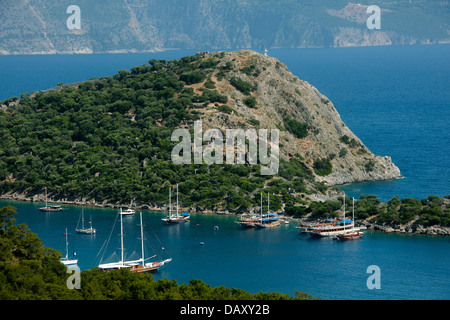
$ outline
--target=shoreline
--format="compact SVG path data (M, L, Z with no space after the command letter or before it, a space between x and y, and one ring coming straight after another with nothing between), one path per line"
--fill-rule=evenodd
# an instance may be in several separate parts
M412 235L443 236L450 236L450 227L445 227L438 225L430 226L426 226L415 224L415 220L403 225L395 225L368 222L369 218L365 220L356 222L355 226L364 227L366 230L379 232ZM164 212L166 206L158 206L157 204L149 205L127 205L107 203L106 201L98 204L95 200L87 201L78 199L74 200L61 199L56 200L47 201L59 205L69 205L109 209L132 208L135 210L140 210L154 212ZM231 212L228 210L217 210L203 209L197 206L192 207L180 207L179 211L184 212L203 214L222 215L230 216L232 215L237 216L243 212ZM45 199L41 199L43 195L37 194L31 197L28 197L22 194L12 193L14 194L0 194L0 200L6 200L24 202L45 203ZM301 218L297 218L292 216L288 216L282 213L277 214L284 221L293 222L299 224L303 221L306 221L305 217Z
M440 236L450 236L450 228L438 225L430 226L425 226L418 224L414 224L414 221L410 223L401 225L393 225L373 223L365 221L356 224L366 227L367 230L386 233L390 233L410 235L417 235Z

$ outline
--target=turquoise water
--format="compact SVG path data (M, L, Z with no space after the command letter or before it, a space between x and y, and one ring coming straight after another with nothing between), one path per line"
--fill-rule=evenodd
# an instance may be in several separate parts
M192 279L199 279L211 285L240 288L253 293L275 291L293 295L296 290L327 299L450 299L450 238L412 235L398 235L368 232L360 240L343 242L327 239L314 239L299 233L295 223L284 224L274 229L243 229L235 223L235 217L225 216L193 214L190 222L178 225L167 225L161 221L162 213L143 212L143 218L147 237L157 250L161 251L161 243L173 260L153 276L157 279L162 278L174 279L181 283L186 283ZM43 213L37 209L44 204L11 201L0 201L0 207L9 204L16 206L19 213L16 217L19 223L26 223L47 245L65 253L65 238L63 234L67 226L69 234L69 257L75 250L82 270L98 266L102 254L101 249L111 234L111 239L105 257L109 256L119 248L119 229L112 229L118 210L93 208L84 208L85 218L91 217L98 234L92 235L77 234L75 230L81 211L81 207L65 206L66 210L54 213ZM131 255L134 250L140 253L139 230L139 214L123 218L126 254ZM371 274L365 273L370 265L377 265L380 269L381 289L368 290L366 282ZM152 231L157 235L159 241L154 238ZM214 226L219 226L219 231L214 231Z

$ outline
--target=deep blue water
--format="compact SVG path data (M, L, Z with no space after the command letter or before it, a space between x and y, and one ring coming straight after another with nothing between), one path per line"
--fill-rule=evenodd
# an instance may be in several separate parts
M387 234L367 231L360 240L343 242L327 239L312 239L298 231L293 223L266 230L251 229L245 230L235 223L235 217L225 216L193 214L190 222L178 225L167 225L161 221L162 213L143 212L143 219L147 236L154 248L161 253L161 243L173 260L154 275L155 279L165 278L174 279L179 283L186 283L192 279L199 279L213 286L222 286L240 288L253 293L275 291L293 295L296 290L326 299L450 299L450 238L444 237ZM93 208L84 208L85 219L92 216L93 226L98 229L95 235L76 234L75 230L81 211L81 207L65 206L66 210L55 213L43 213L37 209L44 204L11 201L0 201L0 207L9 204L16 206L19 213L16 217L19 223L24 223L43 240L44 244L65 253L65 238L63 234L67 226L69 234L69 257L75 250L82 270L98 266L102 254L100 249L111 235L105 258L115 252L119 253L119 224L112 230L118 210ZM131 255L134 250L140 254L139 229L139 214L123 217L126 254ZM380 269L381 289L368 289L366 283L369 275L366 268L376 264ZM214 226L219 226L219 231L214 231Z
M299 234L293 225L284 225L274 230L242 230L233 223L233 217L193 215L191 223L169 227L160 223L161 213L145 213L146 224L152 227L174 260L157 274L155 278L166 277L184 283L192 279L200 279L214 286L238 287L251 292L276 291L292 294L297 290L327 299L450 299L450 242L449 238L405 235L395 235L367 232L362 240L343 243L327 240L311 240L306 236ZM362 194L375 194L382 200L388 200L394 196L424 198L431 194L441 196L449 194L449 161L450 77L450 45L428 46L323 49L270 50L269 55L279 58L298 77L309 82L333 102L345 123L376 155L390 155L405 177L401 180L355 184L342 187L350 197ZM151 58L173 59L192 54L193 50L164 52L151 54L31 56L0 56L0 99L57 86L58 82L71 83L95 77L112 75L119 70L146 63ZM71 230L70 247L78 252L79 266L84 269L98 265L98 253L105 240L110 234L115 215L113 210L85 208L85 217L92 215L98 234L94 236L79 235L74 232L81 208L67 205L67 210L59 213L42 213L37 210L39 204L0 201L0 206L12 202L18 209L18 221L26 224L49 246L64 252L64 239L61 235L66 227ZM366 268L371 265L378 265L381 270L381 290L368 290ZM127 242L126 247L140 249L136 240L138 216L126 219L126 233L133 242ZM221 228L219 232L212 231L215 224Z
M374 194L384 201L398 195L402 198L411 197L422 199L432 195L442 196L450 194L449 172L450 164L450 132L448 128L450 124L450 45L430 46L378 47L360 48L290 50L273 50L269 53L281 60L301 79L308 81L332 101L344 122L363 142L371 151L380 156L390 155L393 161L400 169L404 179L385 182L368 182L350 185L343 187L349 196L359 197L360 194Z

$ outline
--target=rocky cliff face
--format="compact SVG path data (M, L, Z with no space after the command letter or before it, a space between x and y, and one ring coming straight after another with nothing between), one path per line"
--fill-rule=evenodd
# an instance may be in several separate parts
M332 102L306 81L301 80L290 72L285 65L275 58L270 57L251 51L239 51L230 53L216 53L207 55L205 59L221 56L218 68L230 66L230 70L225 73L216 71L211 75L211 79L216 85L219 92L228 96L228 107L233 108L233 113L218 113L212 103L203 110L203 125L209 128L218 128L222 130L235 127L252 127L270 129L280 129L280 156L287 160L294 157L300 159L305 166L309 168L314 175L316 180L324 182L329 186L340 185L353 182L394 179L401 177L400 170L392 162L390 157L374 155L363 143L342 121ZM308 125L308 136L300 138L292 133L287 126L287 119L294 119L299 123ZM243 93L230 84L230 78L238 78L252 85L254 89L250 95ZM333 165L330 173L318 174L315 170L315 161L326 159ZM249 107L245 102L251 95L256 101L255 107Z

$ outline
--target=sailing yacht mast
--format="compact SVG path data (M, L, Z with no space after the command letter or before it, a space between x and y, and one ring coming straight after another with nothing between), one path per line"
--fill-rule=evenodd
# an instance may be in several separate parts
M344 227L345 225L345 197L346 197L344 193L344 199L343 203L344 209L344 217L343 222L344 220Z
M263 196L261 192L261 220L263 217L263 205L262 198Z
M142 265L143 267L145 263L144 252L144 242L143 227L142 216L142 212L140 212L140 219L141 235L141 245L142 255L141 253L142 257Z
M354 231L355 220L354 219L354 197L351 199L353 199L352 208L352 218L353 224L352 231Z
M177 183L177 188L176 203L176 215L178 218L178 185Z
M169 185L169 218L173 217L172 216L172 212L171 199L171 188Z
M65 229L66 233L65 231L66 241L66 255L65 259L68 260L68 235L67 228Z
M120 264L123 265L124 259L124 255L123 238L123 225L122 214L120 214L121 231L121 235L120 233L121 239L121 259Z

